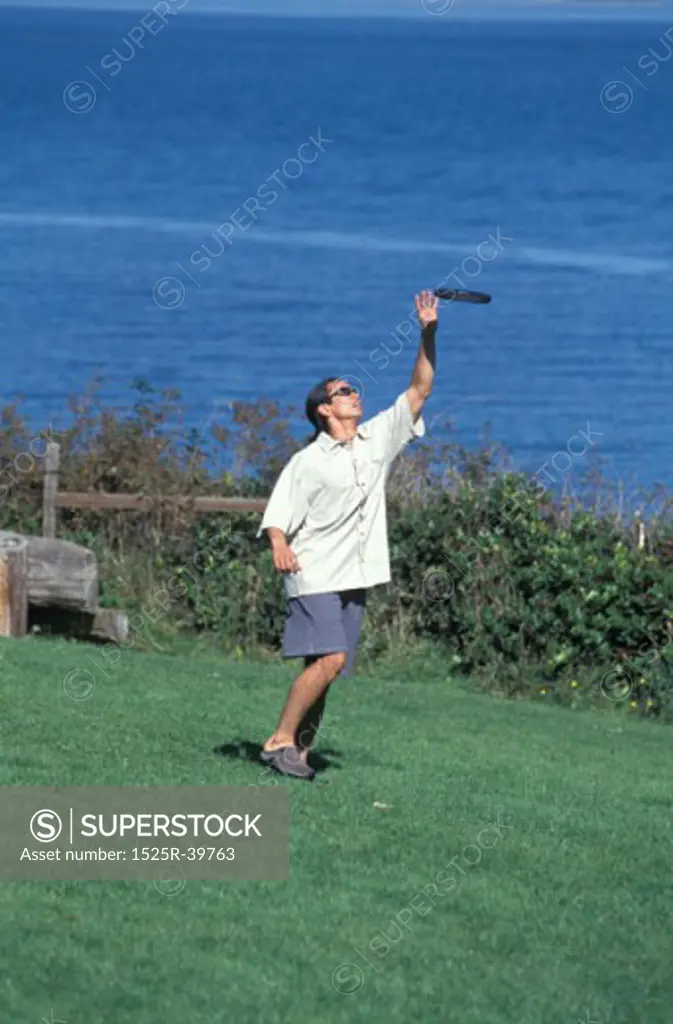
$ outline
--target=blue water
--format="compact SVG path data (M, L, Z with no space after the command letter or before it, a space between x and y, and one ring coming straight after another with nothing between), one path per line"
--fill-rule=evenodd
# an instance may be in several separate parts
M409 315L414 291L452 275L495 296L491 306L442 308L436 387L428 405L427 421L454 420L457 439L472 445L486 423L523 469L534 472L590 422L607 472L630 483L673 482L673 372L670 293L673 252L673 74L662 23L473 23L436 17L407 21L195 17L182 10L138 40L140 14L0 10L0 309L4 402L21 394L35 423L67 422L66 398L103 373L105 399L122 405L135 378L181 390L194 427L236 399L271 398L300 405L313 382L330 373L361 380L367 415L382 409L407 385L415 349L408 344L384 366L376 346L401 347L389 335ZM241 207L267 183L254 220ZM211 234L228 222L231 244L217 243ZM500 237L500 248L483 245L490 236Z

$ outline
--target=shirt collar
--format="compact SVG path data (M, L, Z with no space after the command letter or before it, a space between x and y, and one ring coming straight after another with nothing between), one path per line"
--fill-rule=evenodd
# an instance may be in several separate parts
M331 451L338 447L344 446L347 443L339 441L333 438L325 431L321 431L317 439L320 446L324 451ZM369 429L365 423L357 427L356 435L362 439L367 439L369 436Z

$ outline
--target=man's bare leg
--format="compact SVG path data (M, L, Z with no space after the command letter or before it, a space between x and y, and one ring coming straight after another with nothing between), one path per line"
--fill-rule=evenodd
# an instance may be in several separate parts
M264 750L269 751L283 747L297 745L297 734L308 712L326 693L327 688L345 666L347 659L346 652L320 656L299 675L292 685L275 731L264 745Z
M296 745L302 760L307 764L308 754L315 741L324 712L329 691L329 685L322 695L308 710L303 718L297 731ZM317 656L307 656L305 660L305 668L315 662Z
M307 762L309 751L315 741L324 712L329 691L329 686L319 699L309 708L301 722L297 732L296 741L297 748L303 761Z

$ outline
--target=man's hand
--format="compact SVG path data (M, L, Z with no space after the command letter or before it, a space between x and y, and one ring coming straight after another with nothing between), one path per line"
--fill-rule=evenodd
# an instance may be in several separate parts
M286 543L282 545L274 545L273 550L273 559L275 568L282 572L295 573L299 571L299 564L295 555L290 546Z
M439 301L432 291L424 290L420 294L415 296L415 304L418 317L421 328L424 329L432 324L436 324L438 320L438 309Z
M268 532L272 547L274 567L281 572L297 572L300 568L296 556L288 544L284 534L279 528L271 527Z

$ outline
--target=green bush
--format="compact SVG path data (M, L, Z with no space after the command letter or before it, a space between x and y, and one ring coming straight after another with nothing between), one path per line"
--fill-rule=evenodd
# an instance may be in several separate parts
M667 670L673 623L673 572L661 559L638 548L621 525L576 507L562 516L559 505L550 505L551 495L536 492L523 477L505 474L477 489L468 485L390 523L395 584L419 635L438 640L455 652L454 664L467 672L485 674L508 692L529 692L581 673L586 683L585 665L599 670L596 686L621 692L658 710L670 685Z
M273 567L271 553L266 544L255 537L259 524L259 515L241 514L235 516L213 516L197 521L185 557L174 556L173 575L184 585L184 595L194 630L214 632L225 641L251 649L264 646L277 648L282 634L285 606L283 578Z

